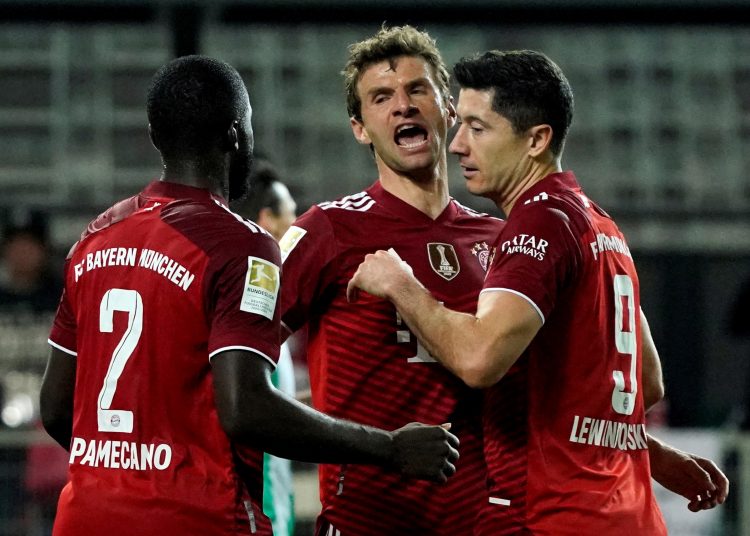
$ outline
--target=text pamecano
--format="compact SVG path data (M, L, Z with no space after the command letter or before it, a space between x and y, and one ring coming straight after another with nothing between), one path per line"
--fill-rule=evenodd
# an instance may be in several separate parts
M82 275L97 269L115 266L122 266L139 267L151 270L163 276L186 292L196 276L181 264L163 253L149 249L113 247L88 253L81 261L73 266L74 272L74 279L76 283Z
M113 469L126 469L142 471L151 470L164 470L169 467L172 459L172 448L166 444L149 444L123 441L103 440L85 440L79 437L74 437L71 444L69 463L72 464L76 463L92 467L101 467Z
M575 414L569 439L573 443L585 444L622 450L637 450L648 449L645 426L644 424L632 424L588 417L582 418Z

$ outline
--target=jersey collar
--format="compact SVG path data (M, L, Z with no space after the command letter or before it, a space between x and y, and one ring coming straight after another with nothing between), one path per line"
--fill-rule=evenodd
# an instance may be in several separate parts
M581 188L573 172L571 171L564 171L547 175L541 180L533 185L519 196L515 206L523 205L526 202L542 194L551 194L562 191L569 190L576 190Z
M441 214L434 220L418 209L384 189L380 181L377 181L366 190L369 195L380 205L395 212L400 218L417 223L422 224L441 223L452 220L457 216L458 212L456 205L452 197L449 198L449 202Z
M148 197L157 197L175 199L187 199L204 202L214 201L228 209L228 203L223 197L213 194L206 189L160 180L155 180L148 185L141 193Z

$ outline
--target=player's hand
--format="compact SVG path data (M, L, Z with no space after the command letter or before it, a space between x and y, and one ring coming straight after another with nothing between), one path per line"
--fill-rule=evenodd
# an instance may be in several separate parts
M413 278L413 272L410 266L398 256L392 248L387 251L380 250L373 254L367 254L347 286L347 298L349 302L357 301L360 289L374 296L382 298L387 298L389 286L395 283L401 275Z
M391 433L393 441L392 461L394 468L407 477L444 482L455 473L455 463L459 456L458 450L459 442L458 438L449 432L450 424L439 426L430 426L419 423L411 423Z
M688 509L694 512L711 509L725 502L729 491L729 480L713 461L663 445L661 445L658 452L652 453L650 448L652 473L653 478L667 489L688 499Z

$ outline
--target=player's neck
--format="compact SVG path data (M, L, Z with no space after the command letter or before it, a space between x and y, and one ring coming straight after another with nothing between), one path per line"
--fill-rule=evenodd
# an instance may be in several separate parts
M397 175L387 176L380 175L381 184L385 190L424 213L434 220L443 212L449 201L447 181L445 178L435 178L427 180L416 180L410 177Z
M562 171L559 158L549 162L533 162L527 172L522 176L523 178L515 182L512 186L511 190L500 200L496 200L496 204L505 214L509 218L512 209L518 200L526 191L552 173L556 173Z
M216 169L215 167L205 165L205 163L190 161L172 161L168 162L164 162L161 180L207 190L215 195L224 196L221 178L224 174L223 170Z
M379 179L383 189L427 215L432 219L436 219L443 212L449 201L449 195L446 169L444 165L423 174L417 174L409 175L400 173L385 166L380 166Z

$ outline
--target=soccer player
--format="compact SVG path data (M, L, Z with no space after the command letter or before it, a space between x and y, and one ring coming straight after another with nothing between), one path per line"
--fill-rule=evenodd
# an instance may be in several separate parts
M274 389L269 376L279 353L279 249L273 238L256 225L230 212L225 204L245 191L253 144L250 102L240 75L227 64L197 55L174 60L156 72L147 96L151 138L163 158L163 176L135 196L117 203L90 224L66 259L64 291L50 336L52 350L42 387L40 411L49 434L70 451L70 478L60 496L54 535L183 535L271 534L270 524L260 509L262 451L312 462L382 464L407 476L445 481L454 471L457 440L441 426L410 425L392 432L339 420L320 414Z
M436 423L451 422L461 441L461 456L456 475L445 485L408 481L374 466L328 465L320 466L320 496L323 505L316 534L371 535L470 535L479 508L486 502L485 471L481 450L480 391L469 389L440 365L423 348L389 302L377 298L351 305L346 302L346 284L366 253L393 247L411 266L436 299L459 311L474 311L494 240L501 229L502 221L467 209L449 197L446 160L448 130L454 125L455 112L449 92L447 71L432 37L410 26L381 29L376 35L352 45L344 71L347 107L355 140L372 148L379 179L364 191L312 207L296 221L281 241L284 275L281 300L283 326L291 333L308 324L307 353L314 407L332 415L386 428L417 420Z
M449 309L434 299L393 252L382 251L368 256L349 284L349 296L355 301L358 288L393 301L402 318L433 356L469 385L487 388L483 421L489 492L475 534L663 534L667 533L650 484L649 447L654 447L655 475L671 489L687 494L691 509L710 508L726 496L727 480L710 461L708 466L648 438L645 432L643 385L654 386L654 362L642 368L642 347L652 344L639 303L638 278L627 242L612 219L585 195L571 172L561 172L560 158L572 116L573 93L561 70L543 54L530 51L503 52L494 51L459 61L453 72L461 88L457 109L461 124L449 150L459 156L469 191L492 199L508 217L474 314ZM656 359L655 350L647 347L649 362Z
M296 204L285 184L281 180L278 171L269 161L256 158L253 163L250 181L252 185L252 191L250 196L232 205L233 210L256 223L271 234L277 243L292 224L296 216ZM275 536L292 536L294 532L294 494L292 469L290 460L264 453L263 466L263 511L270 519ZM291 397L296 397L295 371L288 342L281 346L277 365L271 376L273 385Z

